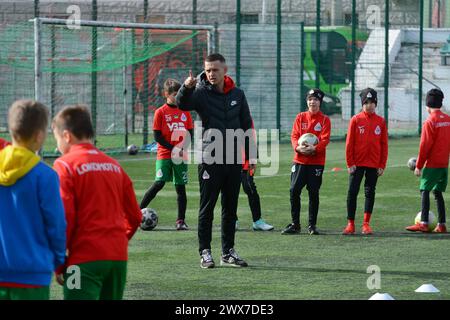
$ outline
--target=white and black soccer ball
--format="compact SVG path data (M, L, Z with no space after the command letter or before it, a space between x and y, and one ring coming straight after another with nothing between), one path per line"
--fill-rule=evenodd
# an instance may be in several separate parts
M127 151L129 155L135 155L137 154L139 149L138 148L135 144L132 144L127 147Z
M154 229L157 226L158 222L158 216L155 210L151 208L143 208L145 209L141 209L142 215L142 219L141 223L140 228L145 231L150 231Z
M408 168L412 171L414 171L416 167L416 163L417 159L414 157L413 157L409 159L407 163Z
M304 133L298 140L298 145L301 146L305 144L312 145L317 145L319 141L316 135L315 135L311 133Z

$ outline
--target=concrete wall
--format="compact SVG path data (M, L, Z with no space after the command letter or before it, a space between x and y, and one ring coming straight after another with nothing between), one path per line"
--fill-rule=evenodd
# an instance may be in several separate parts
M359 90L366 87L375 87L378 93L378 106L377 111L380 115L384 115L384 90L383 86L384 80L384 47L378 50L376 41L371 38L383 38L384 36L375 29L370 36L359 59L356 72L356 85L357 91L355 97L355 105L358 112L360 104ZM393 87L392 81L389 90L389 119L393 121L414 123L418 121L418 87L417 74L411 72L403 69L397 69L405 72L406 80L408 86ZM408 55L399 54L398 58L405 61L395 61L402 45L418 43L418 29L406 29L402 30L390 30L390 49L391 81L395 76L394 72L399 72L391 66L396 62L399 62L416 70L418 66L410 63ZM432 83L441 88L444 93L450 91L450 67L437 65L430 55L434 52L426 49L424 51L423 66L424 70L431 69L429 79ZM426 29L424 33L424 44L444 44L449 35L449 29ZM346 120L350 119L351 115L350 105L351 93L350 89L346 88L340 92L342 108L342 118ZM422 94L422 105L425 106L425 98L426 92L434 87L432 84L424 80ZM450 99L444 99L443 106L445 110L450 110ZM427 116L426 109L422 108L422 119L426 119ZM378 65L373 61L379 61ZM410 53L415 56L416 52ZM414 49L407 49L410 51Z

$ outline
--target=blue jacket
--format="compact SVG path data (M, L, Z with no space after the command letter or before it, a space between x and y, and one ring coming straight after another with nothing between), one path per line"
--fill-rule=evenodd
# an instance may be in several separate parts
M56 172L40 160L40 158L27 149L15 146L8 146L0 152L0 283L9 283L46 286L50 284L53 271L60 265L64 263L66 247L66 225L63 205L59 191L59 181Z

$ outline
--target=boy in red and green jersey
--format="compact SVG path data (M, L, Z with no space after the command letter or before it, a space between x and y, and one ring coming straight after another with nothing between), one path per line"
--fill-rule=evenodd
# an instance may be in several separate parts
M418 157L416 162L415 175L421 177L420 182L420 188L422 204L421 217L421 221L414 225L407 227L406 230L413 231L429 232L428 224L429 220L429 213L430 205L429 194L432 190L437 204L438 218L438 224L432 232L439 233L447 233L446 226L445 204L442 193L446 190L448 179L448 167L450 151L450 116L441 111L442 103L444 96L443 92L438 89L432 89L427 93L426 102L426 106L429 116L423 125L421 137Z
M135 195L131 180L116 160L111 158L100 151L91 143L94 133L88 109L83 106L69 106L59 112L53 121L53 131L59 150L63 155L55 161L54 167L60 178L60 191L65 208L67 224L67 244L68 254L65 266L57 271L58 282L64 285L64 298L70 300L122 299L126 280L126 269L128 257L128 244L142 220L142 216ZM71 286L71 272L72 266L78 267L80 278L80 288ZM64 281L61 275L64 271Z
M188 226L185 222L185 216L187 204L186 190L185 187L188 181L187 164L187 153L183 150L187 147L191 140L193 129L193 122L190 112L178 109L175 103L175 96L181 86L179 82L173 79L167 79L164 84L164 94L166 98L166 103L155 111L153 126L153 130L155 139L158 144L156 166L156 174L155 181L152 185L146 192L141 202L140 207L142 209L146 208L164 186L166 182L173 181L177 192L178 214L176 222L176 230L188 230Z

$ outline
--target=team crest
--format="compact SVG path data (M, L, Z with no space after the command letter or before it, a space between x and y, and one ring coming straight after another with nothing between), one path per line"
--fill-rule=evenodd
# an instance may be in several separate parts
M376 135L380 135L381 133L381 129L377 124L377 126L374 132L375 132Z
M291 169L291 171L293 174L296 170L296 166L294 164Z
M205 170L202 176L202 179L205 180L210 179L210 176L206 170Z
M185 114L183 112L181 116L181 121L187 121L187 118Z
M320 123L317 123L314 128L315 131L321 131L322 129L322 127Z
M163 173L161 169L159 169L156 174L157 179L158 178L162 178L163 177Z

